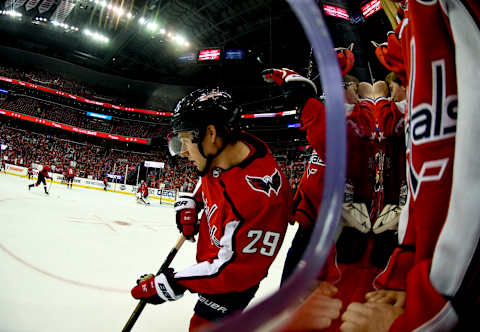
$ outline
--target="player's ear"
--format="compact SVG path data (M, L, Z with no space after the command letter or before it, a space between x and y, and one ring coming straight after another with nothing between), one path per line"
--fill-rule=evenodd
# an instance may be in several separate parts
M218 136L217 135L217 131L215 126L213 125L208 125L206 131L206 135L207 139L210 143L214 144Z

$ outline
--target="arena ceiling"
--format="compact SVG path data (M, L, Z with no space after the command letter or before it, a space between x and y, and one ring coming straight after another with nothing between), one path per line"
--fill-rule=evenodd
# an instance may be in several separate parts
M301 27L285 1L273 0L205 0L121 0L104 2L97 0L0 0L0 5L5 11L12 10L21 13L22 17L0 16L1 44L51 56L101 71L142 80L166 83L189 83L190 79L202 81L203 76L211 78L221 74L226 81L232 75L243 74L246 67L271 65L289 63L293 66L306 66L310 49ZM180 56L205 48L243 49L247 60L229 63L187 65L178 60ZM84 33L87 29L93 34L102 34L108 41L95 40ZM182 38L180 43L168 36L169 32ZM44 2L52 2L51 7L42 6ZM118 15L118 8L122 8L122 15Z
M312 62L311 49L300 24L286 1L282 0L25 0L0 0L0 9L4 15L0 15L0 45L29 51L35 54L43 54L98 71L142 81L188 86L223 86L240 91L240 99L252 100L252 94L258 94L253 100L261 100L265 94L265 87L259 73L265 68L276 67L289 67L305 75ZM388 28L384 26L385 16L377 14L368 19L369 24L352 23L352 17L358 17L361 5L372 0L316 0L320 4L326 4L348 9L351 18L346 20L326 16L335 46L346 46L351 42L355 42L356 65L357 75L365 79L371 77L374 59L367 64L367 56L375 57L369 40L382 41ZM199 49L215 49L243 49L245 57L243 61L191 62L179 60L192 53L198 56ZM5 14L8 10L22 14L17 17ZM317 77L315 65L311 76ZM360 34L367 36L363 42ZM246 86L255 88L247 91Z

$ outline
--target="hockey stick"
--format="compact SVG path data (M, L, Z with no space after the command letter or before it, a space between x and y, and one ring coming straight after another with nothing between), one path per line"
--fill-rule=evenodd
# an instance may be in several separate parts
M171 250L156 275L158 275L167 269L186 239L184 235L182 234L177 241L175 245ZM131 330L147 303L145 300L140 300L138 304L133 312L121 332L130 332Z
M48 187L48 191L46 192L50 193L50 190L53 182L53 178L49 179L51 180L49 186Z

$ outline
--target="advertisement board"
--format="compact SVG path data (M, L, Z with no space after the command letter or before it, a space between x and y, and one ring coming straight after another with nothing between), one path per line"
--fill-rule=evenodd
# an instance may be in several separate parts
M169 190L149 188L149 194L148 198L158 200L161 205L173 206L176 199L176 190ZM73 186L91 189L102 190L104 189L104 185L103 181L96 180L77 177L74 177ZM134 196L137 191L137 186L114 183L109 182L107 185L107 191L112 192L126 194ZM6 170L7 174L23 177L27 177L27 168L22 166L18 166L6 163ZM61 184L65 184L66 182L63 174L51 173L54 183ZM34 168L34 179L38 175L38 171Z

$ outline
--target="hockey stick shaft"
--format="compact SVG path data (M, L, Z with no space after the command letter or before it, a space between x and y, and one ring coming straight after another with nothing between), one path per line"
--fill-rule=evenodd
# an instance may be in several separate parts
M166 270L174 258L186 239L184 235L182 234L177 241L174 247L173 247L158 271L156 275L161 273ZM130 332L131 330L147 303L145 300L140 300L138 304L133 312L121 332Z

